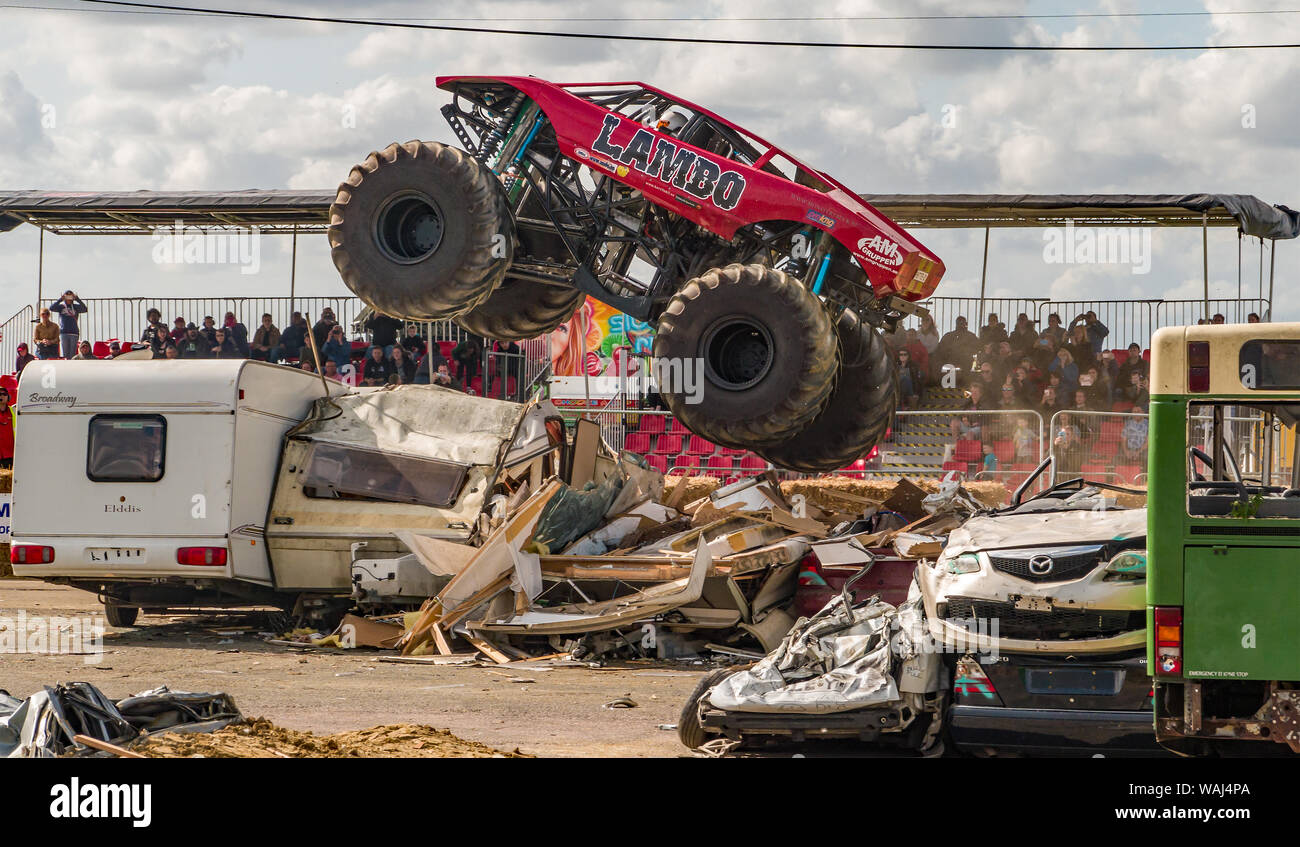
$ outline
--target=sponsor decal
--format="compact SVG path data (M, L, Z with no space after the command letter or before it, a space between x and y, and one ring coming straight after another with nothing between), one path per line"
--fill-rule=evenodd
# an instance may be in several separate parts
M806 219L823 227L828 230L834 228L836 224L835 219L829 215L810 209L806 213Z
M870 238L863 238L856 242L860 257L879 266L892 269L903 263L903 256L899 245L887 238L878 235Z
M732 210L739 202L746 187L746 179L739 173L725 168L723 164L669 141L639 125L625 145L614 144L610 137L623 121L617 114L606 114L601 132L593 142L588 161L600 163L597 155L621 162L621 168L606 167L619 176L625 176L633 169L725 210Z

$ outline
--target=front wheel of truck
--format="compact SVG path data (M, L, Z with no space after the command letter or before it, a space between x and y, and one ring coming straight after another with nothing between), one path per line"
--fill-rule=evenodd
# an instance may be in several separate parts
M484 301L498 287L513 259L515 237L513 220L502 184L490 170L463 151L434 142L409 141L370 154L339 187L330 211L329 238L332 259L345 284L368 305L387 315L412 320L441 320L465 313Z

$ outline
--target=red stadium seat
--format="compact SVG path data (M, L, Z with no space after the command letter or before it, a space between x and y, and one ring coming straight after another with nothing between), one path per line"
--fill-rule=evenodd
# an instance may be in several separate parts
M102 341L95 341L92 346L92 354L98 358L105 358L109 356L111 351L109 343Z
M665 431L665 416L657 414L644 414L639 416L638 431L653 434L661 433Z
M437 342L439 350L442 356L450 361L452 351L456 345L456 343L451 341L440 341Z
M625 434L624 449L639 454L646 454L650 452L651 444L650 434L637 432Z
M1099 439L1093 446L1092 452L1099 458L1104 458L1109 459L1114 457L1119 447L1119 442L1115 441Z
M942 470L947 471L957 471L965 474L968 470L968 465L966 462L954 461L947 461L942 464Z
M1081 475L1088 477L1096 477L1101 476L1107 473L1106 465L1098 463L1081 463L1080 470Z
M1014 459L1015 451L1014 442L1010 440L998 440L993 443L994 452L1000 465L1006 465L1011 463Z
M725 477L731 475L735 469L732 457L716 454L708 457L707 471L709 476Z
M681 452L682 442L682 435L666 434L661 434L657 437L653 452L665 455L675 455Z
M741 457L739 465L742 470L765 470L769 464L763 458L753 454L747 453Z
M1118 442L1122 440L1123 434L1124 421L1106 420L1102 422L1098 441L1109 441Z
M691 435L686 452L691 454L702 455L709 455L714 453L716 449L716 445L700 436L696 435Z
M683 434L689 434L690 430L685 427L680 421L675 418L673 418L667 431L672 433Z
M668 464L667 457L659 455L649 454L646 458L647 464L661 473L666 473L668 469Z
M680 469L676 472L692 475L698 471L701 466L701 457L687 454L683 454L676 457L671 457L668 459L670 467Z
M981 441L972 439L959 440L956 444L953 456L954 461L973 463L981 461L983 454Z

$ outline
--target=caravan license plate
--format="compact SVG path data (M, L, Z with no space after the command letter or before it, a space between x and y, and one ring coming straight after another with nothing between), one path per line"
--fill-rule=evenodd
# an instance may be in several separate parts
M98 564L127 562L134 563L144 563L146 559L145 550L140 548L103 547L105 548L85 548L86 562Z

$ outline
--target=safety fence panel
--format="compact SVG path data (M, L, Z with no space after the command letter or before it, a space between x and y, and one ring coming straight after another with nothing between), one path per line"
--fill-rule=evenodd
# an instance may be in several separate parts
M1124 349L1131 343L1137 343L1144 349L1149 348L1151 335L1159 325L1156 321L1156 312L1159 301L1132 300L1128 301L1100 300L1078 300L1074 301L1051 301L1040 304L1037 328L1040 332L1048 328L1050 315L1055 314L1060 317L1062 327L1068 330L1071 323L1091 310L1108 331L1102 343L1103 349Z
M161 311L163 323L170 329L178 316L201 327L205 317L211 316L217 325L221 325L226 312L234 312L236 320L248 327L250 338L260 323L262 314L269 312L275 325L282 330L288 325L292 311L300 311L311 325L318 321L325 308L332 310L336 321L349 328L362 302L356 297L273 297L141 298L92 298L83 300L88 309L79 322L81 339L92 341L138 341L147 323L147 313L152 307Z
M16 363L18 343L27 343L30 351L33 346L33 323L35 315L33 306L24 307L0 325L0 373L11 373Z
M1009 330L1014 327L1019 314L1023 313L1031 318L1035 317L1041 304L1047 301L1042 298L994 298L964 297L933 297L919 304L929 310L941 335L955 329L957 317L966 317L969 330L978 333L979 327L986 323L989 314L996 314ZM919 328L920 320L910 316L903 323L904 328Z
M1225 407L1223 417L1223 438L1243 477L1260 479L1265 475L1272 480L1264 484L1290 486L1294 440L1294 430L1283 426L1277 418L1267 421L1261 411L1238 407ZM1192 403L1189 407L1188 436L1188 448L1197 448L1210 457L1215 455L1213 414L1211 406ZM1225 472L1232 477L1231 462L1225 457ZM1197 463L1196 470L1208 476L1207 468Z
M1081 477L1102 482L1145 489L1147 476L1148 418L1147 414L1073 410L1062 410L1053 414L1048 425L1047 442L1050 454L1053 458L1052 471L1054 481Z
M1206 315L1206 300L1166 300L1159 303L1156 318L1156 327L1171 326L1194 325L1203 319L1213 319L1216 314L1222 314L1226 323L1247 323L1252 313L1259 317L1261 321L1268 321L1271 311L1271 305L1267 298L1213 299L1208 301L1209 313Z

